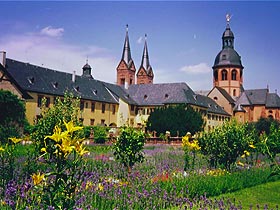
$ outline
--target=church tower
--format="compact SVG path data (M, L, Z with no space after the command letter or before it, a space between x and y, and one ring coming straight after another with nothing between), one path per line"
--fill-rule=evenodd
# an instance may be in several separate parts
M145 41L143 53L142 58L141 65L138 71L136 77L137 75L137 84L148 84L153 83L153 80L154 76L152 68L149 61L149 58L147 44L147 36L145 33Z
M121 60L117 68L117 85L124 86L122 87L128 88L129 85L134 84L135 84L135 73L136 71L134 63L131 56L130 46L129 41L128 30L128 26L127 24L126 30L126 34L125 39L122 56Z
M234 49L234 35L230 28L230 15L226 16L227 23L226 28L222 36L222 50L218 54L215 59L213 70L213 87L220 87L227 91L228 94L233 98L239 97L243 89L243 67L241 62L241 58L238 53Z

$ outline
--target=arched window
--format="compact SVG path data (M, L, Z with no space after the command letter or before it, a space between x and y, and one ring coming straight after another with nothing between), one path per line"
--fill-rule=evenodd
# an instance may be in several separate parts
M232 80L236 80L237 78L237 71L234 69L232 72Z
M222 75L222 80L227 80L227 72L224 68L224 71L223 69L221 73Z
M214 72L214 78L216 82L218 79L218 73L216 69Z
M233 96L236 96L236 89L234 89L233 92Z

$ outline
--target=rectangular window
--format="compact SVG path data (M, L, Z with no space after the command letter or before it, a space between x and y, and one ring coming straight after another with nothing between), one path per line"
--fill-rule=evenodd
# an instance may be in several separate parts
M134 105L131 105L131 111L134 111L135 107Z
M81 111L84 110L84 101L81 101L80 104L80 109Z
M86 101L85 106L86 110L88 107L88 103Z
M49 107L50 103L50 97L45 97L42 95L38 95L37 106L40 107L43 105L43 100L44 98L46 103L45 106L48 107Z
M46 107L49 107L50 105L50 97L45 97L46 101Z
M112 114L115 114L116 110L116 105L112 105Z
M91 112L94 112L95 110L95 102L92 102L91 105Z
M94 119L90 119L90 125L93 126L95 121Z
M123 77L121 80L121 85L125 85L125 79Z
M106 104L102 103L102 113L105 113Z
M37 107L41 107L42 106L42 102L43 96L42 95L38 95L37 106Z
M101 125L105 126L103 125L105 125L105 120L103 119L101 119Z
M83 124L84 118L79 118L79 122Z

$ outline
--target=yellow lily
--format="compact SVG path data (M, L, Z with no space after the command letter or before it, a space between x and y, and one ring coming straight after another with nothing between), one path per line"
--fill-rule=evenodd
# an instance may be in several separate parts
M1 145L0 150L0 152L6 151L5 150Z
M67 132L71 133L75 131L83 129L83 127L79 126L74 126L74 123L71 121L70 120L67 124L64 120L65 127L66 125Z
M12 137L8 139L10 140L15 144L16 144L22 141L24 139L19 139L15 137Z
M61 128L57 126L55 126L53 135L49 136L47 136L43 139L45 139L49 138L57 142L60 142L62 139L67 137L68 133L69 132L61 132Z
M39 184L44 180L44 176L46 176L44 174L40 174L40 171L38 174L34 174L31 176L33 181L34 185L38 185Z

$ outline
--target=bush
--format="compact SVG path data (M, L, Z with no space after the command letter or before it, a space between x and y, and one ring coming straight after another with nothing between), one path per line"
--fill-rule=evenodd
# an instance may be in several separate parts
M144 155L142 151L144 146L145 139L145 135L142 131L138 131L131 127L125 127L121 128L119 137L118 137L116 142L114 145L114 154L117 160L119 160L128 170L128 172L131 172L131 168L133 167L135 163L140 162L142 162L144 158Z
M8 142L8 138L11 137L18 137L22 134L24 126L27 122L25 118L25 107L23 102L15 95L8 91L4 90L0 90L0 139L1 143L3 143Z
M248 133L248 124L240 124L235 121L229 121L221 126L214 129L209 132L204 132L199 139L199 145L201 146L201 150L204 155L208 156L210 163L209 161L211 167L217 167L219 163L220 165L230 171L232 164L236 162L237 158L242 155L243 155L245 150L248 150L250 144L254 143L254 136L253 132Z
M52 134L54 129L56 125L60 127L65 125L64 124L64 120L66 122L72 121L75 125L79 124L78 120L78 116L80 100L78 98L74 98L73 94L65 93L63 101L59 98L57 98L55 103L52 107L48 109L44 107L44 102L43 100L42 117L34 127L33 132L31 135L31 139L35 141L36 145L40 148L42 148L44 144L44 140L45 136L50 135Z
M94 129L94 142L97 143L105 143L105 142L107 138L108 133L107 130L109 128L102 126L95 126Z

